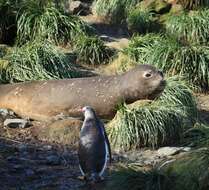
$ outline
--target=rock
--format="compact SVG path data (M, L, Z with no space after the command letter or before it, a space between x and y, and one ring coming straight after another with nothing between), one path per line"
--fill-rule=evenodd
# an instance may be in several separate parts
M177 154L181 152L187 152L191 150L191 148L189 147L161 147L163 148L158 149L157 153L159 154L157 155L164 156L171 156Z
M0 109L0 115L5 116L3 117L9 116L13 116L14 114L14 112L10 110L6 109Z
M91 6L87 3L79 1L78 0L74 1L69 0L66 7L68 13L69 12L73 14L75 14L84 15L82 16L90 14L90 7L88 6Z
M46 164L51 165L59 165L61 160L60 161L60 157L56 155L49 155L51 156L47 156L46 159Z
M25 128L29 126L30 124L31 123L27 120L21 119L6 119L4 122L4 126L14 128Z
M50 145L44 145L43 148L45 150L49 150L47 151L52 150L52 146Z

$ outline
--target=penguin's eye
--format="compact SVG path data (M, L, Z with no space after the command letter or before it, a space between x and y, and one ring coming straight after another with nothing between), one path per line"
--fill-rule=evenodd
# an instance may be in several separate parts
M146 72L144 75L145 78L149 78L152 77L152 73L150 72Z

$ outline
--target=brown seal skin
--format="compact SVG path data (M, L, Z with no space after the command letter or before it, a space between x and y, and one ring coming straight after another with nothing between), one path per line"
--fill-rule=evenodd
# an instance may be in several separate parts
M148 65L140 65L127 72L120 75L106 76L100 76L84 78L66 79L59 80L37 81L13 84L0 85L0 108L4 108L13 110L17 114L21 116L37 120L50 120L60 115L63 116L80 117L81 113L79 109L87 105L94 108L99 117L109 119L113 118L118 104L123 101L127 103L131 103L137 100L144 99L153 99L158 96L165 89L165 81L162 72L158 71L155 67Z

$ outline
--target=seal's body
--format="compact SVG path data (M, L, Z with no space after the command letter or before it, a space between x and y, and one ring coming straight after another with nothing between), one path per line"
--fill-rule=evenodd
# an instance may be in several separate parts
M108 153L111 161L111 153L109 141L107 136L105 130L103 123L99 120L94 111L91 107L87 106L82 109L85 117L83 125L81 129L79 145L78 152L79 163L80 171L87 181L91 181L91 180L95 182L99 180L103 174L106 167L108 157Z
M0 108L4 108L13 110L17 114L23 117L28 117L37 120L48 120L58 115L76 117L80 117L81 113L77 110L86 105L89 105L94 108L97 114L102 118L110 118L114 117L117 104L123 101L130 103L140 99L152 99L159 95L163 91L165 84L162 73L152 66L148 65L140 65L135 68L121 75L109 76L101 76L84 78L66 79L59 80L37 81L4 85L0 85Z

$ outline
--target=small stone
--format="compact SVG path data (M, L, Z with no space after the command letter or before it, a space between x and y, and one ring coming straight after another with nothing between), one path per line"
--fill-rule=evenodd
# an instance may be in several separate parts
M74 1L68 1L67 6L67 11L73 14L86 15L90 13L90 8L88 3L85 3L78 0Z
M60 160L59 156L53 155L49 155L51 156L47 156L46 159L47 162L45 162L49 165L59 165L60 164Z
M177 154L181 152L189 151L191 149L188 147L163 147L159 149L158 149L157 153L159 154L157 155L164 156L171 156Z
M45 150L49 150L47 151L52 150L52 146L50 145L44 145L43 148Z
M4 126L14 128L25 128L30 125L30 122L28 120L20 119L6 119L4 122Z

